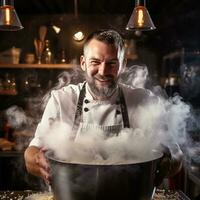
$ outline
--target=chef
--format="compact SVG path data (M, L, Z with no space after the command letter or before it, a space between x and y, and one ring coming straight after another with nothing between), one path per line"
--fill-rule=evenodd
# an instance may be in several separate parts
M85 74L86 81L77 85L70 84L59 89L53 90L44 112L43 116L36 130L35 135L29 146L25 152L25 160L27 171L34 175L42 177L46 181L50 181L49 171L49 167L44 155L42 138L43 134L49 134L44 131L45 127L49 128L54 121L60 121L66 123L72 127L73 139L76 140L80 135L87 134L88 131L95 133L100 131L107 136L114 134L118 134L122 128L134 128L136 125L134 121L135 112L136 108L150 101L157 101L150 91L141 88L135 89L118 83L118 78L126 63L125 56L125 49L123 40L117 32L113 30L100 30L89 35L84 44L83 54L80 59L80 65ZM171 163L168 161L170 168L175 172L180 168L181 164L180 159L176 159L172 167Z

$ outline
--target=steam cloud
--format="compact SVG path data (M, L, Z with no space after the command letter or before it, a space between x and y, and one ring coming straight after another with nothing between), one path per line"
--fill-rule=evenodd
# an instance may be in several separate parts
M171 147L177 143L184 144L186 140L186 121L190 113L190 108L177 97L175 99L167 100L160 100L159 104L151 104L144 107L139 107L136 112L138 117L134 119L137 124L137 128L133 129L123 129L118 136L114 136L106 138L101 132L92 132L85 134L87 135L77 137L74 142L71 128L66 124L58 122L54 122L48 130L49 134L45 136L44 140L46 148L52 150L56 153L56 157L67 162L78 163L103 164L119 164L132 162L137 163L146 160L154 159L152 150L159 150L161 144L169 147L173 150Z
M130 118L130 122L135 124L135 129L123 129L116 138L116 136L106 138L102 132L95 132L87 133L86 135L75 138L69 125L56 121L52 123L48 130L44 129L47 134L44 137L44 145L46 149L52 150L56 153L56 157L67 162L82 163L114 164L128 162L139 162L142 160L147 160L153 158L152 150L160 150L160 143L170 148L172 155L174 152L176 144L179 144L189 157L195 156L199 159L197 152L199 152L199 141L194 142L190 137L189 133L200 128L198 123L200 118L198 113L194 114L190 106L183 101L181 97L177 95L173 97L168 98L166 94L161 87L157 86L150 89L157 96L159 96L159 103L146 104L146 106L138 107L136 111L137 114L134 119ZM145 86L148 79L148 71L146 66L133 66L130 70L123 73L119 81L136 88ZM27 124L32 119L28 119L23 110L14 106L7 110L7 115L13 127L19 127L23 124ZM79 82L80 72L76 70L70 73L66 72L62 73L58 78L59 82L53 89L57 89L67 84ZM83 77L81 74L81 80Z
M70 126L56 121L51 125L44 138L44 144L46 148L54 151L58 159L65 160L66 162L79 163L102 164L114 164L134 162L135 163L147 160L153 159L155 150L161 151L161 144L169 148L172 154L176 152L176 144L179 144L181 147L186 145L188 140L188 136L187 132L188 128L188 119L190 122L191 116L191 107L183 101L181 97L177 95L174 97L166 98L166 94L160 87L156 86L151 91L159 97L159 102L146 104L145 106L138 107L136 111L137 115L132 120L130 117L130 122L135 124L135 129L123 129L118 136L106 137L100 132L90 132L83 136L77 136L74 141L74 137ZM134 66L131 72L124 72L120 81L126 80L126 84L130 85L135 88L138 87L145 87L145 83L147 79L148 72L146 66ZM132 77L128 77L131 73Z
M24 125L30 124L32 123L32 119L28 117L27 116L25 112L22 108L15 105L6 110L6 114L7 118L8 121L11 126L17 129L18 128L22 127Z

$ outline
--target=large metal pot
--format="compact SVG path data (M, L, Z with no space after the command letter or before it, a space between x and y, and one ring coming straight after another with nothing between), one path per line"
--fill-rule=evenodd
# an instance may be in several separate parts
M46 155L49 161L51 169L52 181L52 187L54 195L57 200L151 200L154 187L154 183L156 175L156 171L162 154L157 152L152 160L147 160L143 162L127 164L111 165L99 165L77 164L67 163L63 161L55 159L51 152L47 152Z

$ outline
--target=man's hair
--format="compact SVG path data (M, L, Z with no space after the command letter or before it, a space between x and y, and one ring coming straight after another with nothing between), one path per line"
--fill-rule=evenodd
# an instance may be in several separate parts
M96 39L96 40L100 41L109 45L114 45L115 47L118 51L118 58L120 62L120 63L124 61L125 47L124 41L121 36L117 31L109 29L102 29L104 30L99 30L91 33L86 39L83 49L84 55L86 55L87 47L90 42L92 39Z

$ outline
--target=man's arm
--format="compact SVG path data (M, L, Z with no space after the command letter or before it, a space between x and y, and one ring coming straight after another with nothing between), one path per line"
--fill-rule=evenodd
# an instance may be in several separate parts
M47 182L49 183L50 179L49 172L49 167L46 159L44 153L44 151L39 148L35 146L29 146L25 151L24 155L26 168L27 168L27 171L33 175L38 176L42 178Z

